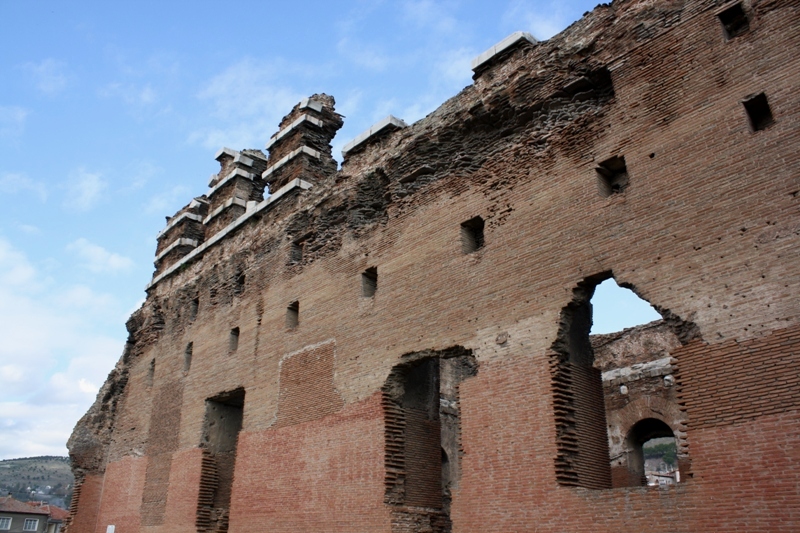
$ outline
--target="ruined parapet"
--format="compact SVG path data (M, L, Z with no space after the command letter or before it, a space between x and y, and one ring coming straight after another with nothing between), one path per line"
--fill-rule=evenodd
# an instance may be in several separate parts
M485 71L495 64L500 63L513 51L522 47L530 47L536 45L537 41L530 33L518 31L511 34L475 58L471 62L471 67L474 73L474 78L478 78Z
M343 147L342 154L345 158L350 154L362 148L371 142L373 142L390 133L407 127L407 124L402 120L392 115L389 115L372 126L357 136Z
M214 157L221 164L219 173L212 175L209 181L210 188L206 194L209 200L209 212L203 222L206 227L206 236L210 237L218 232L244 213L247 207L248 202L258 202L263 200L265 184L260 175L266 165L266 157L258 150L248 150L238 151L227 148L221 148Z
M268 166L260 176L268 183L270 192L274 192L296 179L301 179L312 184L321 182L335 173L338 165L332 156L331 140L343 124L342 116L334 111L335 102L333 97L323 94L316 94L308 98L304 99L294 107L290 113L283 118L278 132L272 136L266 146L270 153Z
M156 274L161 272L189 253L205 241L205 227L203 222L208 213L209 205L205 195L192 200L189 204L180 210L173 216L167 218L167 226L157 234L157 245L155 262Z

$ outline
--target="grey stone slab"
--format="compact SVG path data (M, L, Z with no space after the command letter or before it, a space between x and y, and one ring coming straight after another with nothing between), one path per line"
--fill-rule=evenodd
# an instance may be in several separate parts
M518 31L508 36L472 60L471 65L472 70L475 71L485 64L490 61L503 52L517 45L521 42L526 41L532 44L536 44L538 42L530 33Z
M376 123L367 130L357 136L343 147L342 151L342 155L346 157L347 153L364 143L372 137L389 129L401 129L407 127L407 124L402 120L392 115L390 115Z

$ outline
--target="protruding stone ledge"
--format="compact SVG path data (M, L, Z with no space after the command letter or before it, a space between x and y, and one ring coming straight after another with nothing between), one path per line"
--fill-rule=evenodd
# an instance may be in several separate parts
M166 227L161 230L157 235L157 239L161 237L173 228L183 220L186 219L198 222L202 222L204 218L200 215L189 212L184 212L172 218L169 222Z
M508 36L472 60L471 64L471 68L476 74L499 55L508 50L524 42L528 42L536 45L538 41L528 32L517 31Z
M210 188L206 194L206 196L210 197L218 191L222 187L231 180L238 176L246 179L252 181L255 177L255 175L238 168L232 171L222 179L217 181L212 187L210 183ZM212 176L212 183L215 176Z
M303 146L294 150L280 160L275 164L267 168L262 174L262 178L266 179L270 175L296 157L303 153L304 153L317 159L321 159L322 155L320 152L306 146Z
M227 226L200 245L156 277L144 288L148 291L162 280L168 277L178 270L181 266L201 255L208 249L225 238L229 234L248 220L252 216L268 209L288 193L296 189L307 190L313 186L309 183L300 179L294 179L271 195L266 199L254 205L247 206L253 202L247 202L245 205L246 212Z
M227 209L235 205L247 208L247 201L243 199L236 197L232 197L212 212L207 216L203 223L207 225L212 219L218 216L222 213Z
M322 112L323 107L323 103L313 99L309 98L302 98L299 104L299 109L311 109L317 112Z
M323 127L323 121L307 114L303 114L294 121L288 126L272 136L266 144L265 149L269 150L273 145L292 132L304 122L308 122L318 127Z
M407 127L407 124L402 120L392 115L389 115L366 130L357 136L343 147L342 154L345 158L348 153L366 142L371 138L379 134L387 131L391 131Z
M197 247L199 243L196 239L182 238L178 238L172 243L164 249L161 253L156 256L155 260L156 264L172 251L177 248L183 246L189 246L193 248Z
M671 357L666 357L644 363L638 363L631 366L610 370L602 373L602 380L604 384L617 385L626 382L635 381L647 377L655 377L672 373L674 365L677 364L677 360Z

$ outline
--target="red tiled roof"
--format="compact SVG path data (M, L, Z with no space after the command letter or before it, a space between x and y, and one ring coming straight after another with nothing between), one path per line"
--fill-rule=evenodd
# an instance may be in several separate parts
M64 521L69 515L69 511L59 507L51 505L49 505L50 513L50 518L53 520L59 520Z
M51 520L64 521L69 515L69 511L53 505L47 503L43 501L29 501L25 503L29 506L47 511L49 515Z
M0 512L8 513L31 514L38 514L49 515L48 511L41 508L33 507L25 503L15 499L11 495L0 498Z

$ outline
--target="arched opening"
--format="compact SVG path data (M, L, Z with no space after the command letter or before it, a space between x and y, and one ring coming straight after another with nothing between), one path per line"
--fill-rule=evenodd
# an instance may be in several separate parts
M653 306L638 296L633 286L616 283L611 272L607 271L585 279L573 289L573 299L562 309L558 333L553 344L552 384L558 453L555 462L557 480L563 485L598 489L642 484L644 477L643 445L652 438L675 437L667 424L661 433L642 439L640 432L634 435L636 446L623 442L627 437L623 432L630 419L620 415L621 408L642 396L653 395L676 407L669 412L680 412L674 387L673 361L669 356L669 350L693 339L698 334L695 324L682 321L668 310ZM629 453L638 454L634 473L629 473L625 458ZM650 411L639 413L633 421L650 418ZM642 434L651 432L649 424L641 427ZM670 420L680 427L682 420ZM593 335L599 331L615 334ZM595 322L603 325L594 329Z
M645 300L641 298L630 289L619 286L613 278L609 278L597 285L591 298L592 310L592 320L591 335L613 333L661 319L661 315Z
M653 418L648 418L638 422L631 428L626 439L627 459L629 474L630 486L645 485L653 486L674 484L680 480L677 474L677 442L673 430L663 421Z

